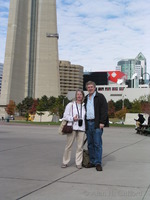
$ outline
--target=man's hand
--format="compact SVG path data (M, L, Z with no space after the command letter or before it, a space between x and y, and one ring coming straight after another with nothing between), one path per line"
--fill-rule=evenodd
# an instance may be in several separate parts
M101 130L102 129L104 128L104 124L101 124L101 122L99 126Z

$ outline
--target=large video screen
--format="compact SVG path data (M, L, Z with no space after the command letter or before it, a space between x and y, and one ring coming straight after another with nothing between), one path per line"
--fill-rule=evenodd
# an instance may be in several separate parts
M84 75L83 81L84 79L83 84L84 82L83 89L84 90L86 90L85 85L88 81L92 81L96 83L96 85L108 85L108 73L106 72L85 72Z

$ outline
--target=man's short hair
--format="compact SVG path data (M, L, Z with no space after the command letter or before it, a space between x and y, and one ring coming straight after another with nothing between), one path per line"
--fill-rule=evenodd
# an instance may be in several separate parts
M93 85L96 89L96 85L95 82L91 81L88 81L86 84L86 89L88 85Z

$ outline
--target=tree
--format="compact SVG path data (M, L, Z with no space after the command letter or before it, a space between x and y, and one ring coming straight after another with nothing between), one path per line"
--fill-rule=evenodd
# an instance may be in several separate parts
M66 105L70 102L67 97L60 95L62 96L58 96L58 102L57 100L58 108L58 116L61 117L62 117L65 109Z
M149 96L148 94L147 99L150 104L150 95Z
M142 95L144 96L140 96L140 98L138 100L141 102L147 102L148 98L148 96L146 95Z
M45 94L44 97L43 95L41 99L39 99L39 102L37 108L38 111L48 111L49 109L49 101L47 96Z
M33 102L31 109L29 111L30 114L35 114L37 109L38 104L38 100L36 99L34 99Z
M115 113L115 104L113 100L110 100L108 103L108 113L109 117L114 117Z
M5 109L8 115L14 115L15 113L16 105L14 101L12 100L10 100L8 105L6 107L6 109Z
M18 111L20 116L24 115L23 114L23 107L22 103L19 103L16 107L17 111Z
M29 113L27 111L24 116L25 116L26 120L27 122L29 118Z
M31 97L26 97L22 102L17 105L17 108L21 116L23 115L27 117L28 117L29 112L31 114L35 114L38 110L38 113L45 111L50 111L51 114L54 114L60 117L62 117L64 110L69 101L67 97L61 95L57 98L52 96L49 98L45 95L40 99L34 99Z
M132 107L132 103L128 100L130 99L124 99L124 107L128 108L126 109L131 109Z
M57 98L53 96L50 97L48 103L49 101L49 110L51 110L55 103Z
M121 99L115 102L115 110L118 111L122 109L122 100Z
M125 116L127 112L127 110L128 109L124 108L120 110L115 113L115 117L119 118L120 119L125 119Z
M143 102L141 105L141 112L146 113L150 115L150 102Z
M28 111L29 113L29 111L32 107L32 105L34 101L32 97L26 97L22 102L17 105L17 108L20 114L25 116Z
M58 102L58 98L56 101L50 109L50 114L59 116L59 112L60 106ZM61 106L63 107L62 103Z
M44 115L44 112L42 111L48 111L49 109L49 108L48 104L49 106L48 102L48 98L45 94L44 96L42 96L41 100L40 98L37 106L36 108L37 110L36 114L37 113L40 117L40 123L42 120L42 115Z
M62 118L64 111L64 110L66 106L69 102L68 98L64 96L60 95L60 96L57 97L59 98L55 98L55 101L56 102L53 101L53 104L51 104L50 109L50 114L56 115L60 117L61 118ZM51 96L51 100L53 100L54 100L52 97Z
M141 102L140 101L136 99L137 100L134 100L132 104L132 108L130 110L131 113L141 113Z

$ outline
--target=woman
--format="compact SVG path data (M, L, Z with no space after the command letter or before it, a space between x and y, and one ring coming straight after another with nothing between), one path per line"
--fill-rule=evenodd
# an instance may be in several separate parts
M73 127L73 131L71 134L67 134L67 142L64 153L63 158L62 168L66 168L67 167L69 162L70 162L71 156L71 150L73 143L76 137L77 145L75 160L76 166L79 170L80 169L82 168L83 150L83 144L85 136L85 110L83 102L84 100L84 92L81 90L77 90L75 96L75 101L68 104L67 103L63 117L64 120L68 121L68 123L72 123Z

